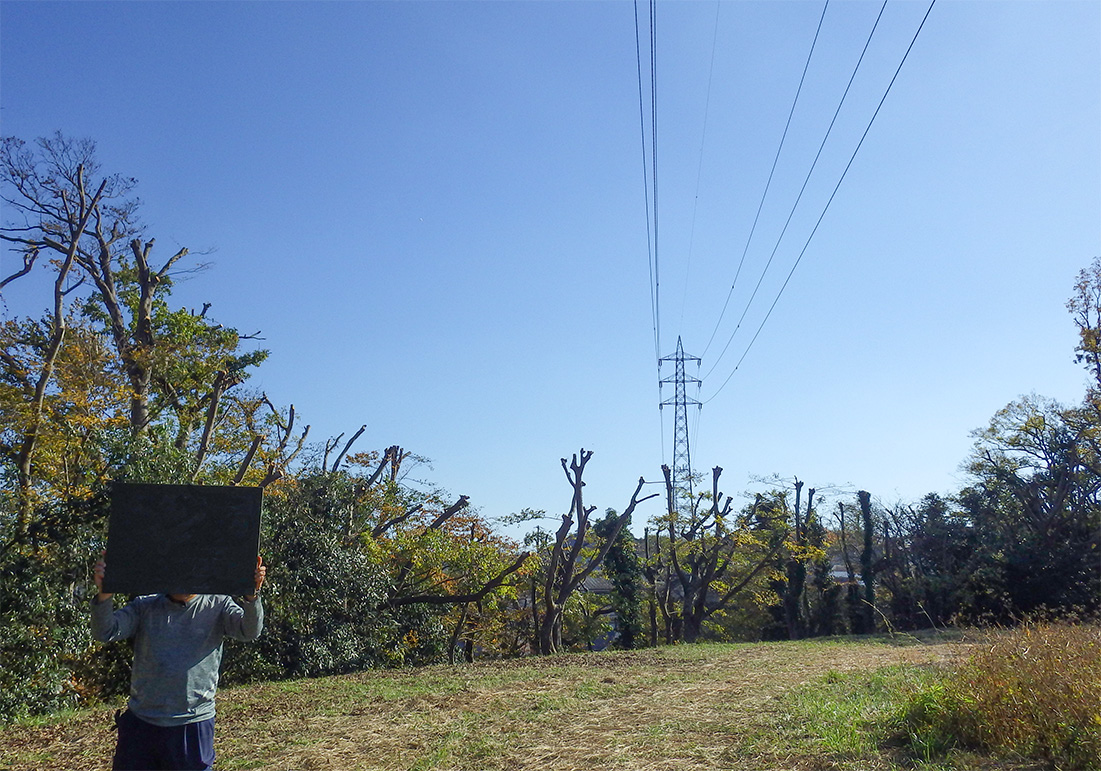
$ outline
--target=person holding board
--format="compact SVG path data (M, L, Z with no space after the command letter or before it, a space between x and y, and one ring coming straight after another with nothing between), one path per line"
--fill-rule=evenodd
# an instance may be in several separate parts
M216 692L225 637L243 641L256 641L263 629L263 610L259 594L267 573L261 558L257 556L254 593L236 601L228 595L206 594L165 594L142 596L115 611L111 594L102 592L107 566L103 557L94 566L94 578L98 592L91 602L91 625L93 638L104 643L130 638L135 639L130 698L126 711L116 715L118 738L112 768L122 770L153 769L212 769L215 755L213 742Z

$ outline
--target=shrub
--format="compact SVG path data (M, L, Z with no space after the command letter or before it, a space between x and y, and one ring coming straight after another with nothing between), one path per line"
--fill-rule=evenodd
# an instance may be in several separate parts
M928 758L956 747L978 749L1045 760L1067 769L1101 769L1101 626L1060 622L1028 623L1014 630L994 633L965 664L942 680L913 694L896 723L905 740L918 755Z
M0 512L0 532L9 539L0 550L0 663L0 724L23 717L76 707L109 691L108 662L98 656L89 632L87 598L94 589L90 568L101 545L104 521L103 499L95 498L41 506L35 511L34 524L22 541L9 536L11 531L3 527L5 512Z

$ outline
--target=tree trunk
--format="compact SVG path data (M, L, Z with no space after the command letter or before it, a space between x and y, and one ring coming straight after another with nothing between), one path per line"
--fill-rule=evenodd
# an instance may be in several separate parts
M451 636L448 652L448 662L451 666L455 664L455 652L459 642L463 628L466 622L469 607L469 603L465 603L462 608L459 619Z
M562 619L561 608L548 609L544 611L543 620L539 627L539 654L544 655L550 655L560 651L562 647Z
M689 611L683 614L680 633L684 643L694 643L699 639L702 628L702 614Z
M864 585L863 599L864 605L862 610L864 633L874 633L876 626L875 614L874 565L873 538L874 533L870 500L870 494L865 491L859 491L858 495L862 518L864 541L864 547L861 554L861 575Z
M33 502L33 475L32 462L42 426L46 393L53 376L54 365L62 347L67 329L64 299L70 272L77 261L80 240L83 236L93 212L97 211L107 182L101 182L97 191L91 198L86 198L84 168L81 164L76 171L79 208L68 223L69 239L64 248L56 242L46 240L54 249L64 255L58 266L53 291L53 307L50 322L50 337L34 387L31 402L32 418L24 433L16 459L18 496L15 537L20 540L29 529ZM41 246L30 250L34 253L29 264L33 263Z

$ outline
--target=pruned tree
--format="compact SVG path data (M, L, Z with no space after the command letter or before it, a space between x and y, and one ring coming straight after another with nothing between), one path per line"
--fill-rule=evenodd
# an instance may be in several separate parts
M806 503L806 512L801 511L801 496L804 484L801 480L795 479L795 501L790 541L785 560L785 575L786 581L783 602L784 617L789 639L800 639L806 635L807 618L805 593L808 562L815 556L808 542L807 526L813 517L813 501L816 488L809 488Z
M561 459L562 468L572 489L571 504L568 513L563 515L548 556L541 594L542 614L538 626L538 651L545 656L561 651L563 646L562 633L563 615L567 600L578 588L601 564L619 533L628 521L638 504L655 496L638 497L646 480L640 477L628 505L607 530L604 537L594 544L590 534L590 516L596 507L585 507L583 492L583 473L593 453L582 448L579 454L574 454L571 461Z
M666 485L667 510L664 524L667 543L664 559L670 567L671 578L680 590L679 639L685 642L697 642L707 620L724 609L768 567L784 545L784 537L771 538L753 525L765 514L760 507L760 497L749 511L736 518L731 515L732 500L719 492L718 485L722 467L712 468L712 493L694 501L689 512L676 511L672 474L668 466L662 466ZM706 500L710 504L705 510L700 504Z
M856 537L852 532L852 520L846 516L849 511L844 503L839 500L837 519L839 531L839 542L841 554L846 572L845 595L845 609L848 628L853 634L860 634L864 632L864 617L860 592L860 588L850 546L850 539Z
M413 481L411 475L423 459L396 444L378 452L355 452L354 443L342 438L328 440L314 459L271 484L265 499L265 555L279 567L265 602L271 606L270 651L264 655L293 673L314 674L346 671L379 665L396 666L435 662L451 657L457 645L472 657L475 648L513 647L503 615L510 612L530 556L473 510L467 496L451 496Z
M832 630L840 589L832 577L832 567L826 551L827 533L815 509L816 488L809 488L804 500L804 482L795 477L792 487L773 490L768 497L775 518L785 521L785 529L774 532L772 538L784 541L770 575L769 586L777 599L767 609L773 620L761 633L767 639L799 639L807 636L830 633L822 630ZM789 505L789 494L794 490L794 503Z
M806 543L813 555L810 559L810 585L813 591L807 616L807 631L810 636L829 636L839 633L841 628L841 597L843 589L833 575L833 564L830 554L835 535L828 530L822 518L816 510L808 505L808 515L804 522Z
M514 590L513 578L521 572L531 553L517 550L514 543L496 534L480 516L469 511L469 496L462 495L448 504L436 494L423 495L402 486L402 464L410 459L421 460L396 444L385 449L381 456L347 454L365 428L361 427L342 447L330 464L327 459L340 444L340 437L327 443L321 479L339 476L338 466L346 456L353 466L374 467L366 477L356 476L350 489L351 499L338 503L344 510L342 525L344 543L375 550L380 549L390 552L386 597L376 605L376 610L387 611L417 605L441 608L454 615L456 641L470 620L469 605L479 606L503 589Z
M672 608L672 594L671 565L669 561L663 559L661 545L663 536L661 528L652 534L649 528L644 529L642 573L646 586L649 635L649 646L656 647L663 632L666 644L674 643L673 617L677 614ZM661 630L658 624L659 613L661 618Z
M895 504L884 511L885 517L890 520L891 536L884 535L884 567L879 573L882 584L889 592L889 614L894 626L901 629L915 629L941 626L966 610L967 598L972 582L969 575L974 566L971 560L977 550L976 533L970 521L950 501L937 494L929 493L914 505Z
M254 477L247 482L264 489L288 475L291 465L303 450L310 428L308 424L296 435L296 411L294 405L290 405L285 417L270 400L265 393L256 399L237 399L246 429L252 440L232 480L233 485L244 484L251 470Z
M874 632L876 627L876 599L875 590L876 564L874 548L874 524L870 493L862 490L858 492L858 501L860 510L863 536L863 547L860 554L861 578L863 586L862 609L862 632L867 633Z

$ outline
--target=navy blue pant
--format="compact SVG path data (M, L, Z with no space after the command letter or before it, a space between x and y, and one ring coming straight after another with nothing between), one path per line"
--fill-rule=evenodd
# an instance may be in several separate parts
M115 771L149 771L165 769L176 770L211 771L215 757L213 741L214 733L214 717L204 721L177 726L164 727L145 722L128 710L117 716L118 739L112 767Z

